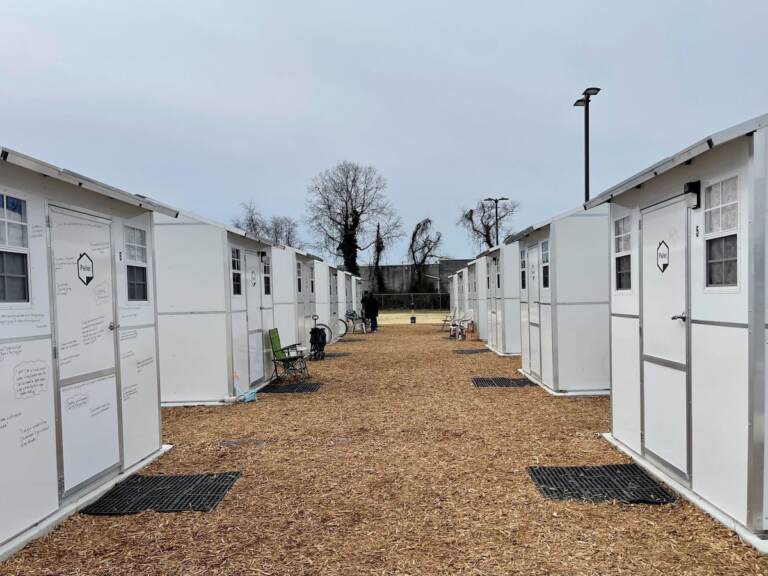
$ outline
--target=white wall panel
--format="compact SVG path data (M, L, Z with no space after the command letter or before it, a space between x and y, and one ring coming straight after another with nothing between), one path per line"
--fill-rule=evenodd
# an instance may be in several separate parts
M226 310L226 301L229 291L229 262L222 262L225 252L225 231L205 224L195 225L171 225L155 226L155 236L157 248L157 292L159 313L174 312L220 312Z
M612 420L613 424L612 433L616 438L636 452L641 453L641 413L640 396L639 319L634 318L612 317L612 358L611 367L612 373L611 386Z
M56 510L58 506L58 483L56 453L56 432L50 339L39 340L0 345L0 451L3 461L0 479L0 544Z
M161 398L163 402L219 401L228 398L229 394L228 350L227 345L228 340L226 314L215 314L168 315L159 317L159 333L162 358L160 365L161 389Z
M154 326L130 329L120 328L120 364L122 397L123 461L123 469L128 468L156 451L160 448L160 424L157 365L155 339L156 335Z
M522 369L527 372L530 372L530 359L531 355L530 344L529 317L529 308L528 303L521 303L520 308L520 324L521 346L521 355Z
M541 353L541 379L543 383L551 388L554 388L554 375L553 371L554 363L553 352L552 311L552 306L548 305L541 305L540 309Z
M556 312L557 316L558 366L558 390L563 391L605 390L610 388L608 326L608 303L604 304L580 305L559 305Z
M602 206L585 213L555 221L552 225L555 229L555 238L550 248L551 256L555 270L550 272L556 283L557 301L566 303L581 302L608 302L609 283L608 206Z
M232 344L232 374L233 388L232 392L236 395L249 389L250 385L249 348L249 344L247 320L247 312L233 312L231 316Z
M692 451L692 488L707 500L741 522L746 524L747 508L747 453L749 436L748 423L748 331L744 329L693 324L692 329Z

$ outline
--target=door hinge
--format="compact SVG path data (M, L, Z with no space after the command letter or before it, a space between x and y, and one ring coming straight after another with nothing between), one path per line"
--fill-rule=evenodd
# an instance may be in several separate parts
M642 220L639 220L638 223L638 229L641 230L642 228Z
M53 346L53 358L54 360L58 359L58 353L57 346Z
M46 226L49 228L51 228L51 219L50 215L46 215Z

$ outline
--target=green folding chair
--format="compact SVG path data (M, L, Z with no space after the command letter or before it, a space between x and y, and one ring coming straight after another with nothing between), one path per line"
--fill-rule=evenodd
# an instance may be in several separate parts
M272 350L274 373L275 378L296 377L299 379L309 378L308 366L303 352L298 350L298 345L294 344L283 347L281 343L278 330L275 328L268 331Z

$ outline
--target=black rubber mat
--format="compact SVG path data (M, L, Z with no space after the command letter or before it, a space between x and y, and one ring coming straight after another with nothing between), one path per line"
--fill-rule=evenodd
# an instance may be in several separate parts
M534 386L536 384L525 378L516 378L516 379L505 377L473 377L472 380L474 386L480 388L496 387L513 388L530 386Z
M325 357L327 359L337 358L344 357L351 355L351 353L349 352L326 352Z
M320 390L321 384L313 382L296 382L298 383L276 384L271 384L265 387L260 390L261 393L312 393Z
M466 355L477 354L490 352L489 348L470 348L466 349L460 349L454 350L455 354Z
M194 511L207 512L215 509L235 482L240 476L240 472L226 472L214 474L186 475L166 475L152 476L134 475L114 487L98 500L81 510L81 513L91 515L129 515L145 511L166 512L175 512Z
M366 340L362 338L341 338L336 342L337 344L342 343L354 343L363 342Z
M639 503L648 504L665 504L674 502L674 498L668 493L666 489L652 478L636 464L623 464L588 467L529 467L528 472L540 492L545 498L557 500L580 500L593 502L616 501L631 504Z

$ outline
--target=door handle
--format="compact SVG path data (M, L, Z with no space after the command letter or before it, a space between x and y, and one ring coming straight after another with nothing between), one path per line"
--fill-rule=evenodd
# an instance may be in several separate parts
M115 323L114 321L113 321L109 323L108 328L110 331L114 331L115 329L119 328L120 325Z
M678 315L673 315L671 318L671 320L682 320L683 322L687 321L687 314L684 312Z

